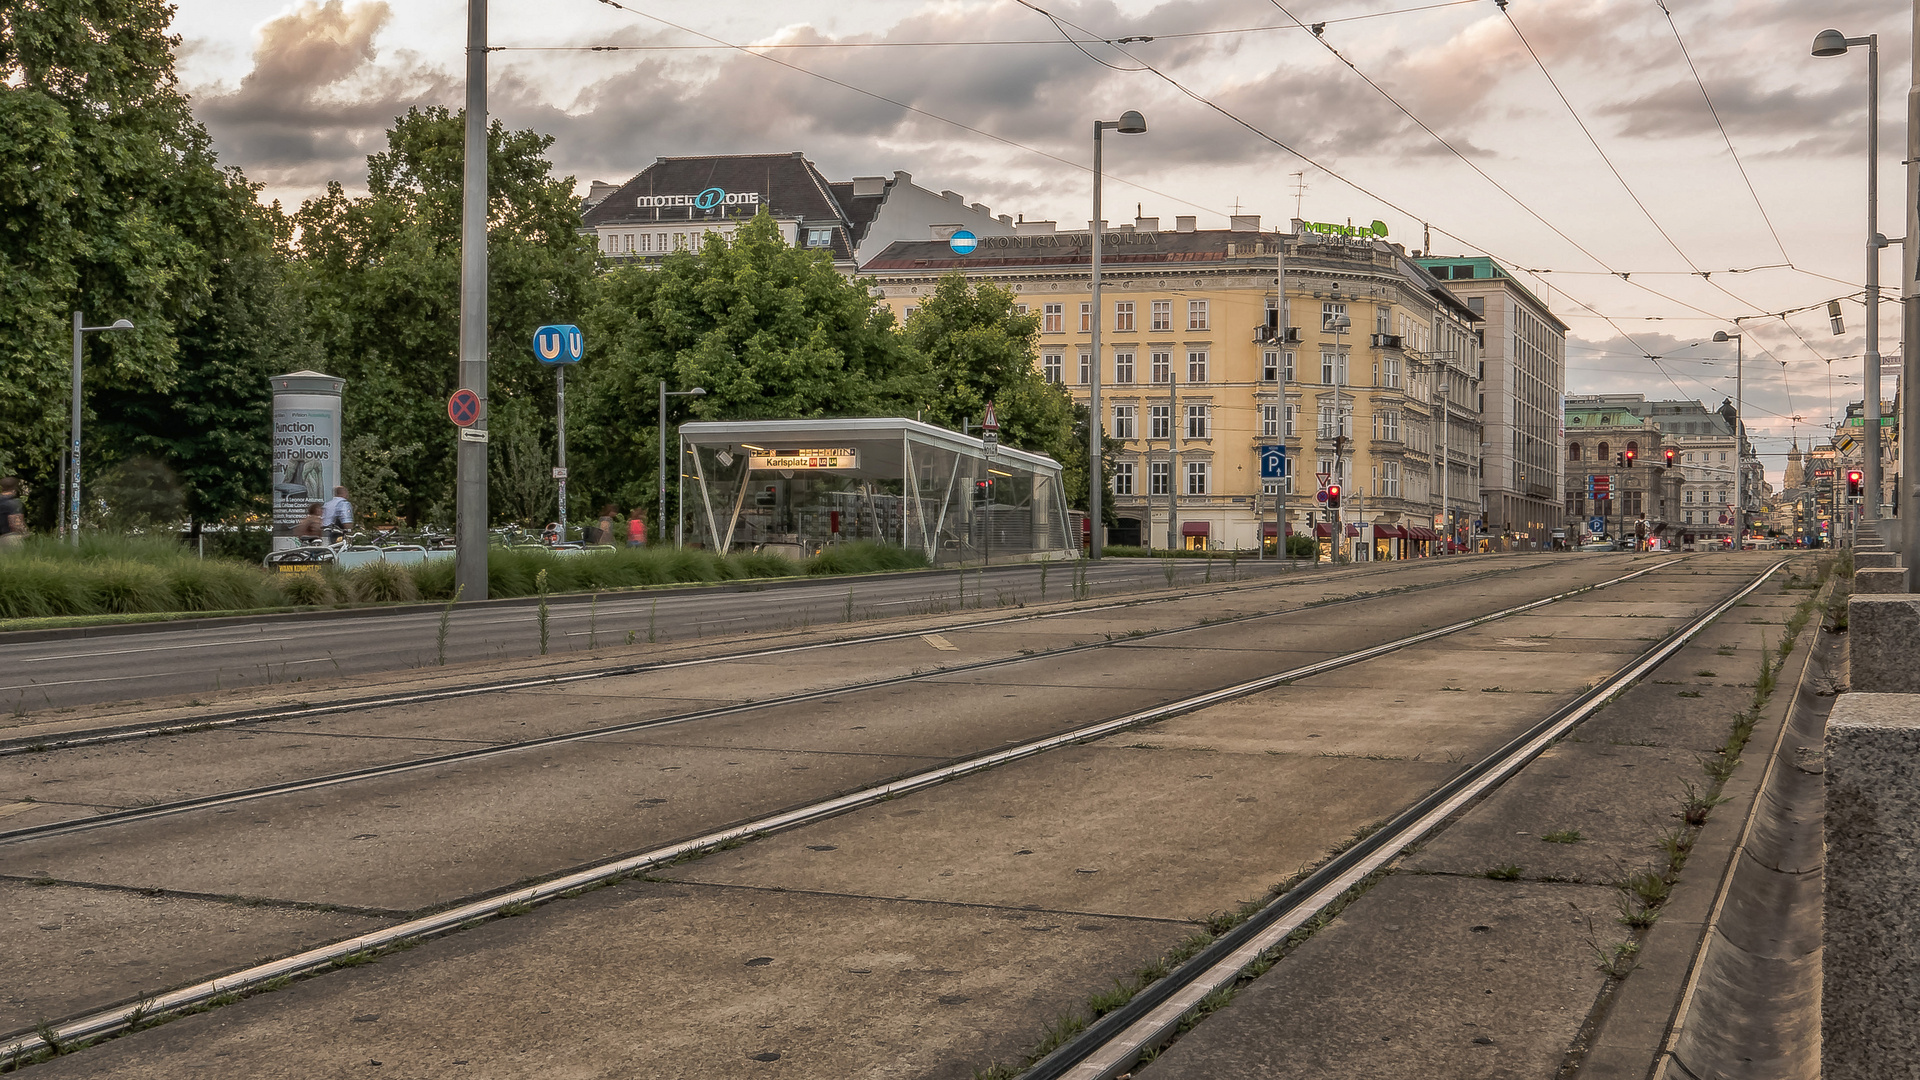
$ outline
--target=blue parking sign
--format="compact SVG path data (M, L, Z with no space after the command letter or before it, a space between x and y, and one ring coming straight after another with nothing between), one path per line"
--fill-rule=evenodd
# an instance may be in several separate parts
M1604 532L1606 523L1605 520L1599 517L1593 517L1588 521L1589 531L1595 533L1600 533Z
M1280 444L1268 444L1259 446L1260 462L1260 479L1284 479L1286 474L1285 446Z

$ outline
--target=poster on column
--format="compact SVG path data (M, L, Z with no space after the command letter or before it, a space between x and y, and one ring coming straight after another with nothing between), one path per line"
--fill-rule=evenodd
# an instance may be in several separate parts
M313 372L301 372L273 378L273 461L272 482L273 532L272 547L276 550L297 546L296 528L313 503L324 503L340 483L341 395L343 380Z

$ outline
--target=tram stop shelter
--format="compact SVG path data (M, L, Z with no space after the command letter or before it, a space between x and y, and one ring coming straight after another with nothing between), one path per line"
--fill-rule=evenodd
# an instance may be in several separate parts
M981 439L904 417L692 422L679 428L689 537L713 550L761 549L805 557L835 543L869 540L919 549L935 564L1063 557L1078 554L1057 461L1045 455L1002 447L989 450Z

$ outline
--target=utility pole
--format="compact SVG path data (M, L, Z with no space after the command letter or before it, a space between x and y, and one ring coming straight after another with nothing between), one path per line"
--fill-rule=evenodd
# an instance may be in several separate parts
M1915 395L1920 388L1920 3L1913 6L1913 46L1916 63L1908 97L1908 121L1905 184L1905 226L1900 293L1902 304L1902 342L1901 413L1899 425L1900 455L1899 529L1906 570L1906 589L1908 593L1920 592L1920 501L1920 427L1920 401Z
M1170 553L1179 549L1177 520L1178 474L1177 441L1178 437L1177 372L1174 353L1171 349L1168 353L1169 412L1168 416L1169 466L1169 491L1168 548Z
M481 398L480 418L462 433L456 443L455 594L470 602L488 597L488 415L488 250L487 0L468 0L467 83L464 141L458 384ZM477 431L478 437L469 437L466 431Z

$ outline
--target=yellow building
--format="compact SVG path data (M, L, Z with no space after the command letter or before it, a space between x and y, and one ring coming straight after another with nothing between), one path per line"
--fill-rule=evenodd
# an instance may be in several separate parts
M1392 558L1432 552L1450 512L1463 546L1480 511L1479 317L1394 243L1297 227L1292 235L1260 231L1257 216L1235 216L1230 229L1201 231L1185 216L1168 232L1150 217L1102 232L1101 411L1107 433L1126 447L1115 456L1112 502L1119 521L1109 543L1250 549L1275 532L1279 501L1293 534L1316 531L1331 543L1334 515L1317 497L1327 485L1341 486L1342 551L1356 558ZM1048 380L1063 383L1083 404L1090 394L1092 319L1089 231L1057 232L1053 222L1022 222L1016 234L952 243L944 236L895 243L863 266L902 320L951 272L1004 286L1042 323L1035 362ZM1288 483L1261 482L1260 447L1286 445ZM1275 313L1278 279L1284 271L1288 301L1285 334ZM1451 448L1444 474L1436 450L1443 438Z

